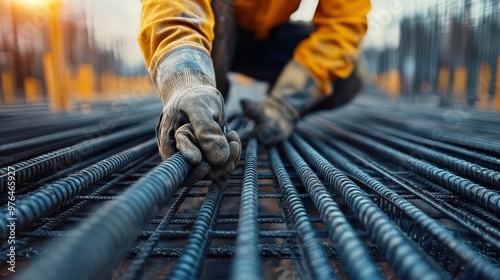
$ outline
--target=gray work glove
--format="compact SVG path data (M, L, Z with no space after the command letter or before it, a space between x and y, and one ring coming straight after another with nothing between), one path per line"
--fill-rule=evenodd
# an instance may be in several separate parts
M163 72L157 75L167 75L168 79L163 83L160 95L164 104L163 109L157 129L157 137L160 155L164 160L179 151L193 167L183 184L188 185L203 179L208 179L219 183L226 180L235 168L235 163L239 160L241 152L241 144L238 134L228 128L223 97L218 90L214 87L214 83L210 76L205 75L203 67L197 69L193 62L202 59L206 59L205 54L199 51L191 49L186 49L176 52L182 52L173 57L169 57L163 61L158 70ZM172 75L169 73L178 66L181 59L189 59L185 66L189 66ZM171 64L165 65L166 61Z
M325 100L320 88L307 69L292 59L283 69L270 95L262 101L258 102L247 100L242 100L241 103L244 115L255 121L255 127L252 133L263 144L269 146L275 145L287 139L293 131L295 124L299 117L307 112L322 100Z

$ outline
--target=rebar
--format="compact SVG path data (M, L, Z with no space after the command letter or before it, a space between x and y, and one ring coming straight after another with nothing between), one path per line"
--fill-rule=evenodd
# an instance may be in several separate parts
M259 251L258 250L259 239L258 230L258 223L257 219L258 213L258 181L257 158L257 143L255 139L251 139L248 144L245 159L244 175L242 184L240 213L239 217L240 221L238 229L238 236L236 242L237 248L232 268L231 279L262 279Z
M328 130L340 136L355 142L375 152L386 159L391 161L396 164L400 164L412 171L425 177L459 194L487 210L498 216L500 215L500 195L495 192L461 177L432 165L426 162L410 156L382 144L373 141L359 134L353 132L349 132L341 128L334 126L330 123L323 122Z
M29 194L16 202L16 208L13 215L17 218L16 227L20 230L25 228L38 219L47 215L52 211L66 203L75 196L94 184L125 166L131 162L144 155L151 154L156 148L156 140L152 139L145 143L103 160L66 178L45 186ZM7 238L9 234L8 221L12 214L6 205L0 208L0 237Z
M285 141L284 147L287 157L302 180L310 196L313 201L330 233L330 237L335 247L338 247L338 252L346 266L349 273L354 279L376 279L380 278L379 272L365 247L362 242L357 236L337 204L326 189L319 179L289 143Z
M368 174L351 162L345 157L318 140L311 140L315 147L317 147L319 152L332 162L362 181L372 190L391 203L414 221L420 227L431 234L437 240L449 250L453 253L456 258L461 260L464 265L470 266L474 273L467 271L470 277L478 277L482 279L495 279L496 275L500 272L494 265L462 241L456 238L455 235L434 219L429 216L392 190ZM356 159L362 161L362 156ZM421 237L413 236L416 239Z
M20 133L15 135L0 135L3 147L19 147L8 151L8 157L27 157L23 162L11 162L19 167L31 162L15 176L16 219L15 243L16 275L8 272L11 247L5 238L0 249L1 275L18 279L90 278L137 279L217 279L221 278L310 279L417 279L496 279L500 272L500 219L495 200L500 194L496 190L500 159L494 149L498 114L469 111L459 112L468 116L458 124L443 121L442 113L431 107L394 106L388 103L361 101L336 112L322 112L301 120L293 137L278 147L261 147L254 138L243 139L242 158L227 181L218 185L205 181L179 188L191 167L179 153L163 162L157 154L153 131L155 119L138 109L124 119L114 120L115 128L99 134L98 119L110 115L96 111L96 117L68 116L70 122L43 114L40 108L33 110L42 115L40 122L54 122L54 127L45 136L31 113L24 117L16 110L0 113L20 127L1 127L0 131ZM250 136L251 123L236 116L231 119L230 126L243 136ZM8 196L0 199L0 225L5 222ZM79 135L69 123L83 124L95 133ZM460 137L460 143L433 137L436 132L447 137ZM67 161L68 155L85 152L88 147L92 151L75 160ZM61 134L76 141L89 140L74 144L62 139Z
M70 236L54 245L50 252L43 258L33 263L30 267L19 274L15 275L14 279L53 279L57 278L72 279L93 279L97 277L105 277L119 260L125 251L132 243L141 228L149 221L150 217L160 209L173 194L187 175L190 169L189 163L179 154L175 155L163 162L139 180L118 199L112 201L97 212L85 223L75 230L75 236ZM79 264L75 266L69 264Z

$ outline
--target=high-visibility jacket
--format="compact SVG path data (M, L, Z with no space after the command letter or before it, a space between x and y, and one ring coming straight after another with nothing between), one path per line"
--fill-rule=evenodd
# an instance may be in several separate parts
M366 32L367 26L366 16L370 8L370 0L319 0L312 22L316 26L316 30L306 39L301 42L294 51L293 58L310 71L324 93L328 95L332 92L331 83L340 78L347 78L352 72L357 55L359 45ZM209 0L142 0L143 6L139 42L144 54L146 64L150 73L155 73L157 65L165 56L179 48L189 46L203 51L210 55L211 43L214 39L214 16ZM265 39L272 28L287 22L290 16L299 6L301 0L233 0L234 10L237 23L241 28L254 32L256 39Z

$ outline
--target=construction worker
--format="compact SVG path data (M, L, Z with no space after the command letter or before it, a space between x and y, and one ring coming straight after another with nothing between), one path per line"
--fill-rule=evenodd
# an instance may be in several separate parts
M370 8L370 0L319 0L312 23L290 22L289 17L299 6L301 0L142 0L142 13L139 40L148 70L157 88L164 106L157 128L157 135L160 154L164 160L179 151L193 167L186 183L192 183L201 179L224 180L233 170L242 150L238 134L228 128L224 101L229 91L228 70L235 71L270 83L270 95L261 102L245 100L242 104L244 114L255 121L255 135L264 144L273 145L282 141L290 135L298 118L312 111L339 106L351 100L359 90L361 83L355 71L355 65L359 45L366 31L367 25L366 15Z

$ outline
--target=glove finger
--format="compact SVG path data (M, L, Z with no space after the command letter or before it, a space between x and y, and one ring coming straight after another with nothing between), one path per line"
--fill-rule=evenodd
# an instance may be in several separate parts
M252 100L244 99L240 101L240 104L242 108L244 115L252 119L257 119L260 114L262 110L260 107L260 103Z
M201 180L208 175L211 170L211 166L207 162L203 161L201 163L193 167L182 184L184 186L192 185L193 184Z
M237 132L233 130L230 130L226 135L226 137L229 143L230 147L230 157L229 157L231 160L231 155L233 154L233 150L231 148L231 143L233 142L238 143L237 154L233 161L238 161L240 160L241 152L241 141L239 136Z
M194 134L193 129L191 124L183 124L175 133L175 138L177 143L176 147L191 165L197 165L201 162L202 158L202 154L198 146L197 147L198 142Z
M210 114L202 114L191 118L191 122L193 126L194 134L196 137L206 159L210 164L215 165L220 165L224 164L227 160L229 156L229 145L227 140L219 124L211 118L206 116L210 116Z
M157 140L158 147L159 153L163 161L167 159L175 153L177 152L174 138L170 136L172 128L163 125L169 122L164 118L165 114L163 112L160 116L159 122L156 128Z
M230 150L231 152L227 162L223 165L214 167L210 172L207 177L208 178L215 181L215 182L220 183L226 181L234 170L236 161L238 160L241 148L241 145L235 141L231 141L229 145L230 145Z
M227 162L230 163L234 163L239 160L241 151L241 144L235 141L232 141L229 143L230 147L230 155Z

